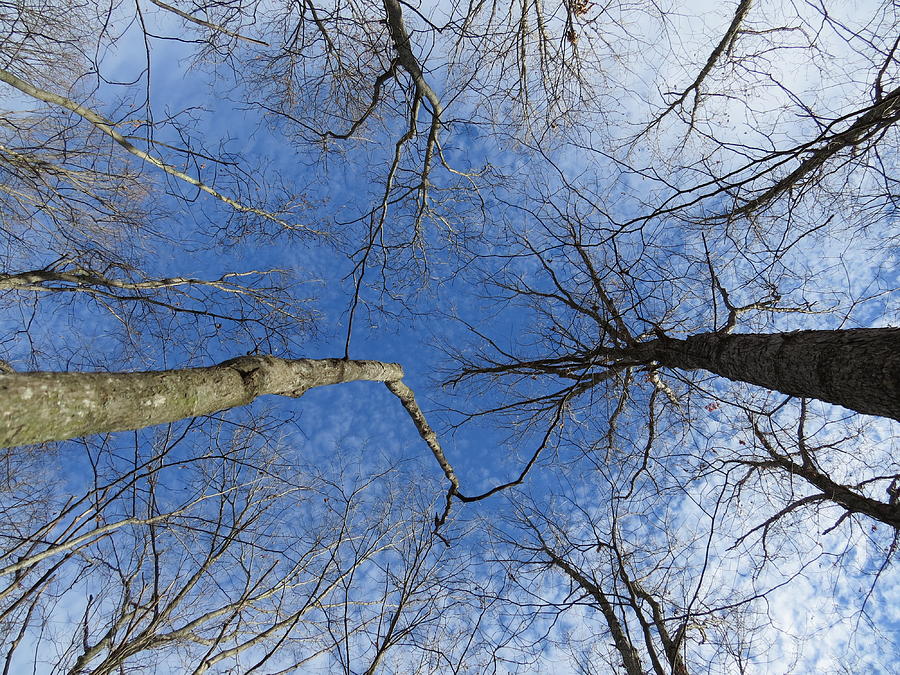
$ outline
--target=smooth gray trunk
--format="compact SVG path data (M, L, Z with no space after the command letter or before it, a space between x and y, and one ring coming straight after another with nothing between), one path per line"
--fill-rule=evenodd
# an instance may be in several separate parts
M622 658L625 671L628 675L643 675L644 671L638 653L618 618L616 610L610 602L605 593L599 586L587 579L579 570L545 546L543 550L550 558L554 565L560 569L584 590L593 597L606 621L616 648Z
M770 334L727 334L709 333L692 336L685 340L659 339L645 345L654 360L666 367L689 370L702 369L735 381L746 382L794 396L822 400L862 413L900 420L900 328L862 328L843 330L810 330Z
M269 394L298 397L310 388L358 380L389 382L400 380L404 372L399 364L371 361L284 359L268 356L243 356L214 366L179 370L126 373L42 372L0 374L0 448L73 438L91 434L138 429L246 405L259 396Z

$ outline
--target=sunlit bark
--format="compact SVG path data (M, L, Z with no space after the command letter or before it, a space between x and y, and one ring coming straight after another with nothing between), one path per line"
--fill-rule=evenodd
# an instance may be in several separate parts
M0 448L77 437L85 435L142 428L249 404L259 396L269 394L298 397L312 387L362 380L385 382L402 379L403 371L398 364L365 361L282 359L270 356L243 356L209 367L178 370L125 373L74 373L52 372L12 373L0 375Z

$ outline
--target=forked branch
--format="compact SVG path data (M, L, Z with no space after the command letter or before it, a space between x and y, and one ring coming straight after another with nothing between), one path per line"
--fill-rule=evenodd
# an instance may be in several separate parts
M128 152L145 162L184 182L189 184L230 206L237 211L256 215L276 223L288 229L301 229L312 231L305 227L292 224L270 212L256 207L249 206L223 194L201 181L137 147L115 128L115 124L98 113L68 98L45 90L25 81L6 70L0 69L0 80L28 95L41 101L62 107L80 116L101 132L108 136Z

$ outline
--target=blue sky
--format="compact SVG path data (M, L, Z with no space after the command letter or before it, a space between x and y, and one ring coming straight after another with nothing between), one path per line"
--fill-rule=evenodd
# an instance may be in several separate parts
M599 228L640 216L671 191L743 163L747 155L813 133L796 100L838 114L866 103L868 78L856 75L870 55L808 7L786 21L804 26L775 34L783 49L756 52L762 33L748 32L735 47L744 60L715 72L696 132L683 143L684 125L672 116L628 152L625 144L673 87L689 80L730 18L732 6L685 7L660 21L651 9L606 27L599 7L582 29L579 46L605 70L587 72L593 93L580 111L583 124L533 136L518 123L507 100L464 90L449 106L442 141L446 159L458 171L493 168L476 179L479 191L455 189L426 227L421 246L391 252L383 278L377 248L368 268L352 335L351 357L399 362L468 493L477 493L517 476L548 428L487 416L457 428L460 414L509 402L502 382L482 382L479 395L440 387L451 364L441 344L472 354L483 344L456 316L511 351L547 355L537 330L572 318L556 304L535 312L521 302L497 303L495 283L514 276L538 289L550 286L535 257L504 259L526 241L540 250L559 232L560 214ZM428 559L446 573L465 560L467 583L496 598L484 622L485 641L501 640L509 626L521 626L521 635L495 653L531 672L578 672L570 647L601 671L610 651L603 622L558 573L527 565L503 538L526 537L512 518L526 504L558 522L582 566L622 592L594 540L618 533L650 583L699 610L765 591L769 595L746 609L696 619L720 640L745 625L750 672L892 672L888 655L898 643L897 570L885 561L890 534L857 517L822 535L841 515L835 508L803 513L771 537L776 553L761 567L758 536L731 550L736 539L807 488L775 476L741 482L723 467L754 444L744 410L775 405L784 397L712 379L692 388L664 373L682 398L679 408L657 400L660 427L645 471L641 470L650 384L639 382L618 424L618 452L599 451L617 398L595 393L574 401L524 487L474 505L455 504L448 532L455 546ZM217 76L220 65L191 63L191 43L151 39L149 91L141 33L121 7L113 25L128 27L99 63L106 82L94 92L94 104L116 120L177 117L198 147L218 158L227 152L264 190L248 193L209 161L199 175L222 192L274 208L285 193L303 197L295 222L330 233L324 238L269 228L234 238L230 208L146 166L135 165L158 198L153 228L162 235L141 242L135 255L147 276L187 275L210 279L231 271L285 269L313 322L270 344L224 321L179 322L162 313L157 326L126 338L117 319L102 305L50 296L35 305L10 303L2 318L9 361L27 369L154 368L212 364L256 349L294 357L341 357L354 284L352 251L366 241L367 221L355 221L381 199L389 158L406 122L387 106L357 140L332 143L336 151L321 159L319 145L291 141L288 124L269 129L259 111L240 102L272 95L254 84ZM440 507L445 487L438 467L396 399L379 383L355 383L308 392L299 400L261 399L248 410L220 414L223 444L255 415L270 414L272 435L249 435L250 456L275 454L306 480L296 531L310 537L344 488L365 484L358 519L394 545L360 566L360 581L346 592L362 603L390 582L404 542ZM860 229L850 190L797 200L796 229L831 215L832 227L805 237L773 262L765 257L776 233L755 238L746 221L709 235L716 271L737 304L754 302L776 282L786 304L811 304L816 314L756 314L745 325L753 330L896 325L895 215L887 208L872 207L873 221ZM684 218L657 218L618 239L618 253L634 267L609 274L610 285L636 278L634 295L648 294L626 319L635 331L649 311L666 320L674 332L712 329L698 217L728 208L728 197L706 200ZM161 430L61 445L45 478L61 495L90 489L90 457L103 457L110 472L133 454L149 453ZM816 436L823 444L859 426L866 435L842 443L829 464L854 476L879 465L896 468L896 422L846 420L840 410L816 408L828 422ZM89 565L58 603L43 609L52 637L27 636L42 657L22 649L15 663L39 662L38 672L53 672L50 646L61 654L79 641L71 629L90 608L86 596L105 593L104 576ZM442 96L458 92L466 60L448 70L447 43L418 24L413 41L419 55L436 38L429 76ZM196 468L191 480L215 469L204 457L217 431L190 434L169 455ZM715 672L735 672L719 641L692 633L690 657ZM157 35L192 35L175 17L142 2L144 17ZM388 243L410 236L412 206L392 205L384 227ZM472 607L453 610L418 636L466 633ZM580 291L588 284L573 253L546 256ZM180 157L164 147L184 143L169 124L154 128L157 151L175 165ZM753 8L748 31L780 24L778 9ZM417 653L409 639L386 671L406 673ZM195 488L173 468L172 502L188 500ZM435 167L435 193L470 182ZM349 660L356 673L374 648L361 637ZM303 668L326 672L343 658L338 648ZM592 232L598 260L611 260L601 229ZM785 220L777 208L760 219L769 234ZM525 381L524 391L550 392L559 382ZM777 419L790 431L799 408L791 403ZM885 143L885 162L896 167L895 130ZM546 604L539 613L509 609L537 598ZM873 6L885 42L891 15ZM399 495L395 513L378 510L389 494ZM100 557L129 540L98 542ZM850 173L864 188L875 179L859 169ZM820 52L803 46L817 25ZM404 157L401 169L415 167L420 151ZM489 670L477 652L470 671ZM116 101L138 101L127 116ZM557 30L564 16L558 10L550 24ZM667 184L645 177L654 169ZM719 509L722 493L734 498Z

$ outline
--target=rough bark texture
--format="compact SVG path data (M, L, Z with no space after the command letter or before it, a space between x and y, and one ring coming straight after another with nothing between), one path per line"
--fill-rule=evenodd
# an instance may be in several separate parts
M362 380L385 382L402 379L403 371L399 364L372 361L320 360L304 359L290 360L267 356L242 356L215 366L180 370L127 373L69 373L41 372L0 374L0 447L5 447L73 438L90 434L137 429L219 411L248 404L259 396L269 394L297 397L312 387Z
M695 335L684 340L662 339L648 343L654 358L663 366L681 369L703 369L732 380L746 382L794 396L819 399L862 413L887 417L900 420L900 328L865 328L833 331L813 330L771 334L727 334L711 333Z

